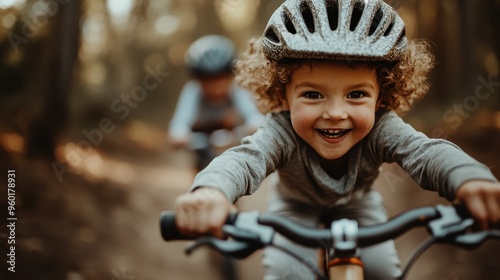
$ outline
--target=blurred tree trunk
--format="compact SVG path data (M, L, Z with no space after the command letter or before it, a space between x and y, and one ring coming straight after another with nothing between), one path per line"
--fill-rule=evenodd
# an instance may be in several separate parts
M462 69L460 79L457 81L470 82L472 76L475 75L477 76L479 71L477 69L478 62L476 60L477 56L474 47L478 43L476 40L479 26L476 21L477 19L477 9L479 5L477 1L458 0L458 5L460 16L459 28L458 30L460 35L461 55L462 62L461 65ZM468 95L464 91L463 96ZM467 85L466 88L470 88Z
M490 16L492 23L493 36L492 37L493 42L493 46L497 61L497 68L500 68L500 36L498 36L498 32L500 31L500 1L498 0L490 0L491 7L490 12ZM500 98L497 98L497 102L496 107L499 111L500 109ZM496 80L498 81L500 77L500 73L495 73L496 77L495 81Z
M498 0L490 0L490 10L489 10L492 23L492 28L495 33L492 37L494 45L495 52L498 58L499 55L500 57L500 37L496 32L500 31L500 1Z
M38 116L35 116L29 126L27 145L27 154L31 156L40 156L54 158L54 151L59 137L65 128L68 120L68 95L71 88L73 77L73 70L77 61L79 45L80 31L81 1L68 1L68 3L59 6L58 12L54 19L53 25L39 52L41 57L47 55L49 62L48 64L38 64L40 66L32 72L30 76L39 75L45 77L46 81L41 83L41 87L36 90L42 103L42 107ZM43 65L48 65L46 69Z
M493 45L493 49L495 53L497 61L497 71L500 66L500 36L497 35L500 30L500 0L490 0L489 3L490 3L489 12L490 18L492 25L492 31L491 38ZM500 73L494 73L496 82L500 79ZM500 98L497 99L496 109L500 110Z
M439 36L442 37L438 41L440 45L439 53L443 56L439 57L444 59L444 64L445 66L443 70L444 80L445 96L447 103L462 99L465 94L464 89L463 80L464 62L466 61L469 54L463 49L464 45L462 39L464 35L462 22L465 20L461 15L458 1L443 1L441 4L441 9L442 13L440 17L440 21L439 25L441 28Z
M410 2L416 4L418 31L415 38L426 38L429 42L437 63L434 70L431 73L431 79L432 85L430 90L434 93L426 96L423 101L432 104L437 104L442 105L448 103L454 94L447 87L448 71L447 64L443 63L444 61L448 61L447 56L450 53L446 52L448 39L446 36L447 23L446 18L446 11L443 6L442 2L438 2L431 0L426 1ZM431 12L435 13L435 17L429 18L427 13Z

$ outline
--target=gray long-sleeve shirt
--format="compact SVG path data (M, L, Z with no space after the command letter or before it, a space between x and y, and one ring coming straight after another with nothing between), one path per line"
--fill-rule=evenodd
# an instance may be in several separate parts
M203 186L217 188L224 192L230 201L235 201L240 197L255 192L265 177L278 170L279 178L278 189L282 195L307 203L326 206L331 206L346 202L352 197L369 190L379 173L379 169L382 163L397 162L423 189L436 190L442 196L451 201L455 198L457 188L467 180L478 179L497 181L489 168L473 159L449 141L429 138L422 133L416 131L393 112L380 109L377 113L374 127L370 133L349 151L347 172L337 180L333 178L320 166L319 155L295 133L291 125L289 112L271 113L266 116L266 121L262 124L254 135L244 138L241 145L230 149L217 158L205 169L197 175L191 189Z

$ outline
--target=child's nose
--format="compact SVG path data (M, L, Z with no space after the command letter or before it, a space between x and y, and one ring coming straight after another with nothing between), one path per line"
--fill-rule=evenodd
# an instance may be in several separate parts
M325 104L325 107L323 111L323 118L325 119L338 120L347 119L348 116L347 111L343 105L338 102L329 102Z

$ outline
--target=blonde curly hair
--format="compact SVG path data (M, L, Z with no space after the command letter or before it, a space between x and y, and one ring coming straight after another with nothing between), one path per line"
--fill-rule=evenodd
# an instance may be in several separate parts
M399 114L409 111L415 101L424 97L430 86L427 79L427 75L434 66L435 62L428 43L422 40L415 40L409 43L406 53L401 59L395 62L355 62L376 70L377 77L380 87L379 99L381 107L393 110ZM248 48L243 52L235 64L236 80L240 86L252 92L255 96L259 110L265 114L269 112L283 110L286 99L285 92L285 87L291 80L293 72L305 63L309 63L313 60L294 59L284 62L276 62L268 60L263 53L261 39L252 39Z

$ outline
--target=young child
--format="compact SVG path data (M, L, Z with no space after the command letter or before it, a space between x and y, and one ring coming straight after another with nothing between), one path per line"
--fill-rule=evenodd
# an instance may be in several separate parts
M190 45L186 54L185 61L192 79L186 83L182 90L173 116L169 126L169 137L174 146L187 146L197 152L197 169L201 170L212 160L217 149L233 143L233 137L238 140L254 131L263 118L253 103L250 93L234 85L233 63L235 55L235 48L233 44L228 38L218 35L205 35L196 40Z
M481 228L498 227L500 220L500 185L489 169L466 154L455 145L445 140L431 139L416 131L396 114L408 111L414 101L424 96L428 89L426 76L433 66L433 58L424 42L408 42L403 21L395 11L381 0L331 0L286 0L272 15L261 40L254 40L237 65L238 78L242 85L256 94L259 108L267 113L265 121L253 135L243 139L242 144L225 152L196 176L190 193L180 196L176 202L177 225L184 234L211 233L216 236L222 236L221 227L236 200L240 197L254 193L264 178L276 170L280 178L270 197L268 211L288 217L304 225L315 226L319 218L327 215L330 219L349 218L356 219L361 227L382 222L387 219L380 194L371 189L382 163L397 162L423 189L434 190L449 200L465 204ZM392 241L360 250L365 266L365 279L393 279L400 275L399 260ZM270 247L264 251L263 265L267 268L265 279L314 279L313 275L294 259ZM276 242L315 264L316 254L314 250L297 245L278 236Z

